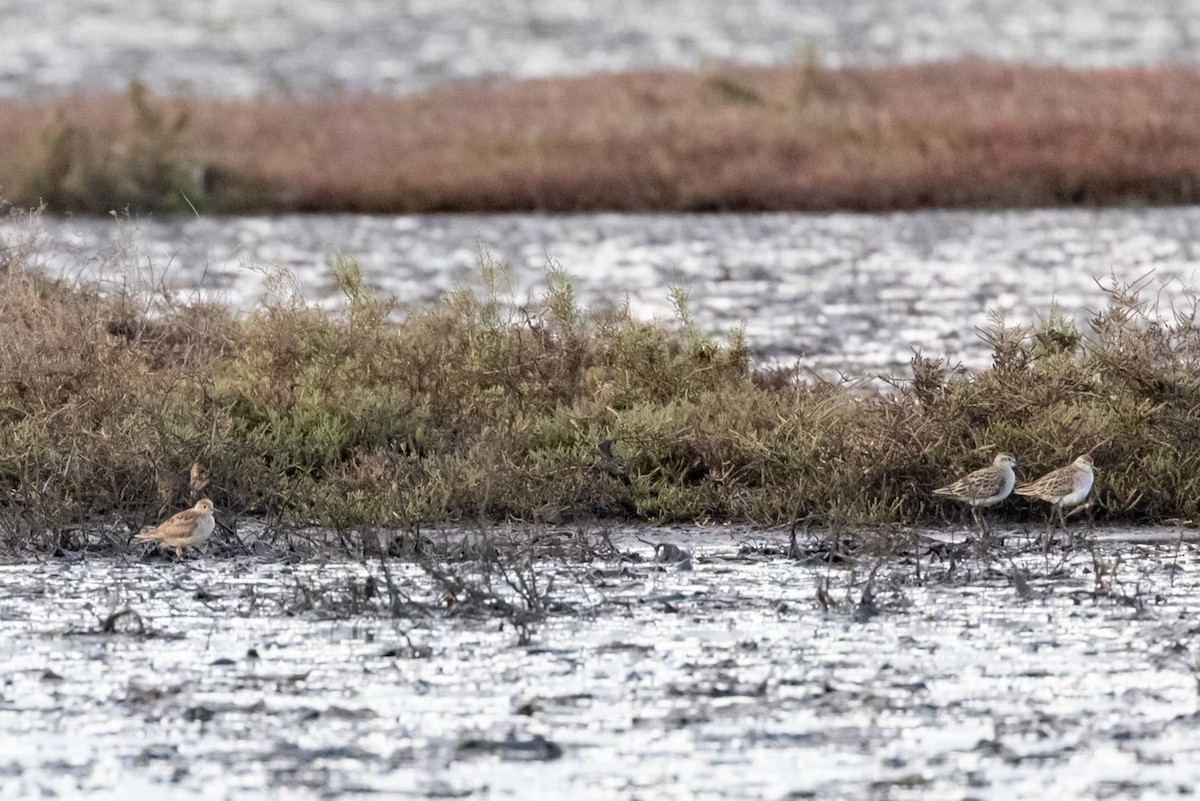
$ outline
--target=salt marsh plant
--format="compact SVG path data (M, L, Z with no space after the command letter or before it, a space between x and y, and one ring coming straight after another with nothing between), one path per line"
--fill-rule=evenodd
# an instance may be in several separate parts
M0 535L7 546L49 549L79 545L73 527L107 520L114 541L156 518L162 509L190 506L187 487L194 465L208 473L207 493L221 510L264 518L270 526L410 526L468 521L562 522L602 519L783 524L798 519L848 532L839 541L890 540L889 525L957 519L930 491L1003 451L1017 454L1022 476L1033 476L1090 452L1098 468L1092 514L1101 519L1143 522L1200 515L1200 333L1193 308L1166 313L1147 302L1139 285L1108 284L1110 305L1086 322L1051 316L1030 327L1011 327L998 320L983 334L994 347L994 365L977 373L955 370L938 358L916 357L912 375L887 392L756 367L740 331L719 339L697 330L688 317L685 291L675 291L676 320L635 320L624 307L579 308L565 272L551 269L545 296L521 306L506 293L501 266L482 260L481 291L460 287L427 307L404 312L368 287L354 261L338 258L331 269L345 301L336 312L310 306L281 278L263 304L247 314L154 291L144 295L49 280L30 267L37 252L13 246L5 251L0 283ZM993 520L1043 521L1045 512L1014 498L996 507Z

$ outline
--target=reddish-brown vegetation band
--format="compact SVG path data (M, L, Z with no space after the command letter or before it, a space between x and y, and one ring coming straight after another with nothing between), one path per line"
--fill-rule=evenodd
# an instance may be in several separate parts
M75 97L43 105L0 102L0 196L19 206L46 201L52 210L104 211L125 206L164 210L414 212L543 210L547 211L879 210L923 207L1195 202L1200 184L1200 70L1186 67L1092 71L965 61L888 69L758 68L724 67L698 72L647 72L487 85L463 85L412 98L360 95L312 101L151 97L138 85L126 95Z

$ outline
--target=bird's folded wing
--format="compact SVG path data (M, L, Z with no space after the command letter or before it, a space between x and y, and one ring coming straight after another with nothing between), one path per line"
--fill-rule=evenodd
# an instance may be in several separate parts
M190 535L197 522L203 513L192 510L187 510L177 514L151 531L136 535L135 539L144 541L155 540L165 541Z
M1060 476L1064 472L1060 469L1047 474L1033 482L1019 487L1014 491L1021 495L1036 495L1044 493L1060 481Z
M1007 476L1003 473L999 471L985 470L973 475L978 497L985 498L990 498L1000 493L1005 487L1007 480Z

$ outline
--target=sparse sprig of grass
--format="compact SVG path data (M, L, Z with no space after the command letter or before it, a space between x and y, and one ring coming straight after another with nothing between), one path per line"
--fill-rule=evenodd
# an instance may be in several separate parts
M35 268L37 249L12 247L0 284L0 545L54 549L75 525L104 521L131 529L186 501L188 471L197 464L211 477L207 491L222 511L266 517L273 525L345 528L502 520L549 522L603 518L784 524L798 517L867 539L880 526L938 521L952 514L929 491L1001 450L1018 454L1022 475L1035 475L1089 451L1097 461L1096 514L1106 519L1145 522L1200 514L1200 333L1194 309L1157 310L1137 284L1106 283L1110 304L1086 322L1051 314L1029 327L1009 327L998 317L982 334L994 349L994 367L973 373L949 369L941 358L915 357L912 377L889 392L758 370L741 335L720 339L694 329L682 288L671 291L678 320L647 323L620 307L579 308L565 271L552 267L545 296L517 304L498 263L481 263L482 292L461 287L434 304L399 315L394 301L371 290L354 260L337 256L330 270L346 299L336 312L309 306L277 280L278 292L248 314L162 295L156 300L43 278ZM995 510L996 516L1040 520L1043 511L1016 499Z
M91 125L59 109L42 130L37 144L29 149L27 160L19 164L9 191L34 198L54 208L103 213L130 207L147 211L186 212L206 206L203 170L194 160L193 145L189 138L190 112L187 103L161 103L152 98L146 86L139 81L131 81L122 106L113 109L118 116L101 126Z

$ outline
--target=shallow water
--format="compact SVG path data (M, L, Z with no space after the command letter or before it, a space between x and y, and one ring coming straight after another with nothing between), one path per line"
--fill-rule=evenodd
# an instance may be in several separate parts
M5 47L0 49L0 97L39 97L83 90L122 90L130 79L139 78L160 91L226 95L311 94L345 89L408 93L460 80L497 76L530 77L665 66L692 67L720 59L751 63L797 63L809 47L827 64L888 64L973 56L1086 65L1195 62L1200 52L1200 3L1196 0L902 0L845 3L840 0L756 0L734 4L717 0L488 0L401 0L240 0L236 2L178 3L159 0L0 0Z
M283 564L205 557L183 563L96 559L18 564L0 568L0 797L179 798L327 798L374 792L388 797L537 798L1163 798L1194 793L1200 748L1194 632L1200 601L1196 545L1106 543L1069 557L1010 554L985 565L946 554L892 560L875 573L877 615L866 615L860 600L872 563L850 567L808 566L777 555L784 535L748 532L641 530L641 538L674 542L693 552L691 571L639 562L542 562L538 572L556 575L553 611L526 646L496 620L455 617L451 610L387 619L376 602L357 612L334 601L364 581L368 569L356 564ZM432 598L430 583L415 569L393 565L399 585L413 598ZM1011 560L1030 571L1025 598L1013 588ZM118 620L116 633L98 633L102 619L126 607L138 613ZM650 558L651 547L618 535L622 548ZM1097 562L1109 572L1100 583L1092 573Z
M556 261L570 274L583 304L628 302L635 316L670 318L669 286L686 288L695 322L704 330L721 334L743 324L750 346L762 362L802 363L827 373L841 371L854 376L903 373L916 349L976 367L986 365L991 354L978 335L991 310L1006 312L1013 323L1030 322L1056 305L1082 320L1108 302L1094 279L1111 275L1128 282L1148 274L1148 294L1168 316L1172 305L1186 307L1200 267L1200 207L1185 208L880 214L662 215L302 216L115 221L89 218L45 218L38 229L47 272L141 285L158 283L205 292L247 309L262 297L264 272L280 266L293 271L308 298L333 305L338 301L328 265L337 251L360 260L370 282L410 304L425 304L457 282L474 280L481 249L509 266L515 299L520 303L543 292L546 263ZM11 242L30 236L28 227L0 221L0 236Z

